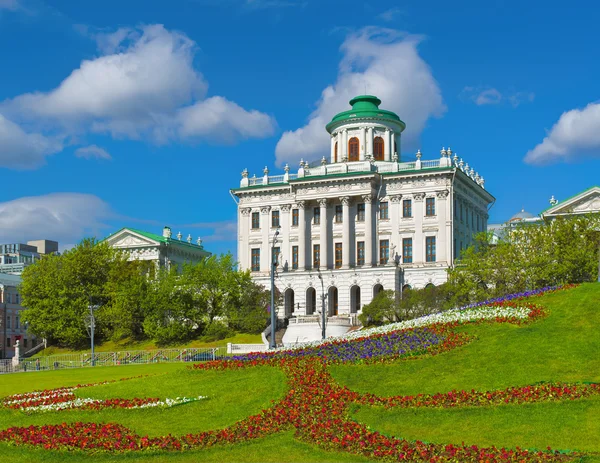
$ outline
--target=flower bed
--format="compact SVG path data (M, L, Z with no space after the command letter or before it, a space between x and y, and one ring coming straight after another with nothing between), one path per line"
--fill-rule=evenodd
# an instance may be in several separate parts
M455 333L453 328L464 323L481 323L487 321L517 323L527 323L545 315L545 310L541 307L514 299L510 301L495 301L476 307L464 308L415 320L373 329L330 340L318 347L314 345L301 349L247 355L229 360L209 362L192 366L201 370L218 370L248 368L258 365L271 365L282 369L288 378L289 390L282 400L258 414L246 418L225 429L175 437L170 435L157 437L140 436L120 424L77 423L41 426L14 427L0 432L0 441L8 441L18 445L40 446L47 449L107 451L180 450L204 448L219 444L233 444L293 428L297 438L325 449L345 452L388 461L439 462L563 462L582 455L578 453L564 453L548 450L509 449L471 445L435 444L385 436L351 420L349 410L352 403L408 407L492 406L507 403L519 404L545 400L571 400L600 393L600 385L546 384L482 392L453 391L441 394L380 398L370 394L361 395L337 384L327 371L327 364L348 361L387 361L419 355L433 355L456 347L470 341L464 333ZM68 388L60 388L48 395L60 403L66 403L70 397ZM37 400L30 393L12 397L13 401Z
M486 391L464 390L458 391L454 390L444 393L397 396L383 398L370 394L362 394L356 401L361 404L376 405L382 405L388 408L396 407L405 408L418 408L422 407L437 408L471 407L507 404L521 404L548 401L573 400L600 394L600 384L595 383L583 384L544 383L540 384L518 387L511 387L502 390Z

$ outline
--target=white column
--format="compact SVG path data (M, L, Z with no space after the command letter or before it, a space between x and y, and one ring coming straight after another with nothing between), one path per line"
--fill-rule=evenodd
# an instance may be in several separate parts
M363 200L365 204L365 265L369 267L373 266L373 213L372 202L373 198L371 194L363 196Z
M435 201L435 211L438 224L438 239L439 243L436 243L436 257L438 261L446 262L450 266L452 262L451 253L451 234L449 233L450 229L447 223L447 221L449 209L447 205L448 201L448 190L437 191Z
M341 200L343 207L343 232L342 236L343 240L342 243L342 268L347 269L350 267L351 244L355 241L353 235L351 238L350 227L351 223L350 208L350 204L351 200L350 197L342 197Z
M328 269L328 246L327 207L327 199L319 199L320 211L320 269Z
M361 145L359 155L359 160L365 160L366 158L367 149L366 136L366 128L362 126L361 131L361 136L360 141Z
M251 215L251 208L240 208L240 213L238 227L238 240L239 244L238 249L238 259L240 263L240 270L246 270L251 268L249 245L249 234Z
M261 247L260 266L260 271L265 272L270 270L270 245L271 247L270 238L270 210L270 206L262 206L261 209L260 223L262 239Z
M336 162L335 157L335 149L336 137L334 136L330 136L331 140L330 155L330 163L332 163Z
M391 136L390 135L390 130L386 128L385 132L384 141L384 160L388 161L391 160L391 155L392 149L390 143Z
M291 269L292 265L292 260L290 242L290 233L291 227L290 214L291 204L281 205L281 218L280 216L281 224L281 231L279 237L281 244L281 260L280 265L284 266L287 261L288 267L286 268Z
M401 214L402 213L401 206L402 194L390 196L390 211L389 211L392 229L391 242L396 245L395 252L401 255L403 253L402 246L402 241L400 237L399 226ZM394 260L395 256L392 256L390 251L390 258Z
M425 237L423 233L423 215L424 217L423 203L424 193L414 193L412 200L412 212L414 219L415 227L415 231L413 243L413 263L420 263L425 262Z
M342 138L343 154L344 158L348 159L348 133L346 129L345 128L342 132Z
M305 218L305 205L306 205L305 201L298 201L299 216L298 239L298 269L303 271L306 267L305 261L307 249L306 242L306 230L307 226Z
M343 134L341 130L337 132L336 138L338 145L338 158L340 162L342 161L344 157L343 138Z
M373 133L373 128L368 126L367 131L366 154L368 155L372 155L373 153L373 142L374 138Z
M395 153L395 147L396 141L395 132L391 131L390 134L390 151L391 153L390 160L392 160Z

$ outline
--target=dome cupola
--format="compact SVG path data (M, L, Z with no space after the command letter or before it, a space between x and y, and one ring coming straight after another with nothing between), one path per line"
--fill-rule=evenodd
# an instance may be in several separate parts
M353 162L371 160L375 162L400 162L400 136L406 125L397 114L391 111L380 109L381 100L374 95L359 95L350 100L351 109L337 114L326 127L331 137L331 163L346 162Z

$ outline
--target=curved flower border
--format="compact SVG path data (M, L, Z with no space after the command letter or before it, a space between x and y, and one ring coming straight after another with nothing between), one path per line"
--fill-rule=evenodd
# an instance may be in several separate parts
M120 424L79 423L11 428L0 432L0 441L9 441L19 445L33 445L51 449L80 449L97 451L178 450L202 448L224 443L236 443L264 436L287 429L294 429L296 437L325 449L347 452L390 461L448 462L512 462L516 461L531 462L567 461L582 454L544 450L510 449L461 445L434 444L388 437L351 420L349 409L352 403L370 403L389 406L476 406L531 402L542 400L570 400L598 393L599 385L544 384L489 392L463 391L440 394L379 398L370 394L361 395L337 384L327 371L327 364L345 361L376 361L436 354L470 342L467 334L454 332L453 328L460 324L491 322L528 323L546 314L542 307L512 299L512 301L496 301L475 307L464 308L414 321L381 327L322 343L332 345L328 355L321 354L326 347L309 346L303 354L294 354L297 349L265 354L251 354L234 359L193 365L198 370L219 370L248 368L257 365L269 365L281 368L288 377L289 391L282 400L258 414L246 418L225 429L180 436L141 437ZM387 351L387 342L398 333L411 333L402 349ZM375 346L372 357L357 355L333 355L335 351L364 353L367 346ZM550 288L535 294L541 294L558 288Z

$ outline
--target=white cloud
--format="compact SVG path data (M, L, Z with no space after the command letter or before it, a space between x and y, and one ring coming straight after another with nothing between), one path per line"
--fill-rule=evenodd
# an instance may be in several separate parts
M237 221L234 220L230 221L226 221L208 222L177 225L173 227L173 231L181 229L182 234L186 236L188 232L184 233L184 231L190 228L195 228L205 230L207 231L201 234L200 235L204 243L220 241L237 241ZM192 240L195 242L196 238Z
M203 138L232 143L238 139L261 138L273 135L276 125L275 120L269 116L256 110L248 111L236 104L218 95L179 110L178 115L178 132L181 139Z
M379 14L378 17L380 19L387 22L391 22L395 20L404 13L402 9L398 7L393 7Z
M542 142L527 153L524 160L530 164L544 164L561 161L568 161L579 155L591 155L600 156L600 103L590 103L583 109L574 109L563 113L556 124L552 128Z
M86 26L77 26L79 31L95 40L102 55L94 59L84 60L54 91L23 94L0 104L0 113L8 115L15 121L26 121L47 129L59 129L77 137L89 132L110 134L113 138L146 139L160 143L203 139L230 144L234 140L271 135L276 127L274 120L267 115L254 110L248 111L223 97L216 96L205 100L208 84L192 64L197 45L183 33L167 30L161 25L148 25L138 29L121 28L112 33L92 32ZM246 125L256 124L255 128Z
M111 160L112 158L108 152L102 148L95 145L92 145L84 147L78 148L75 152L75 156L80 158L91 159L93 158Z
M17 0L0 0L0 10L5 9L11 11L17 11L20 7L19 1Z
M72 243L77 242L86 236L95 236L100 237L105 234L102 230L108 227L103 221L113 216L109 205L94 195L75 193L54 193L40 196L24 197L10 201L0 203L0 242L4 243L17 242L23 242L36 239L47 239L59 241L59 243Z
M427 64L418 54L417 47L422 38L418 36L402 34L390 29L369 27L349 35L341 46L343 57L340 63L336 82L323 90L315 111L310 115L308 123L303 127L283 134L276 147L276 158L279 165L289 162L295 164L302 157L312 160L327 154L329 150L329 136L324 128L336 113L349 109L349 100L355 96L366 93L377 95L382 101L381 108L396 112L408 126L402 136L404 149L416 149L419 137L429 117L440 117L445 111L440 89Z
M45 157L63 150L62 142L58 138L52 137L47 137L38 133L27 133L19 126L6 118L0 114L0 167L5 167L17 169L30 169L38 167L45 163Z
M473 101L477 106L486 105L494 105L507 102L514 107L516 107L525 102L531 102L534 100L535 94L531 92L519 92L512 90L501 92L498 89L490 87L474 87L468 86L463 89L460 95L461 98Z

